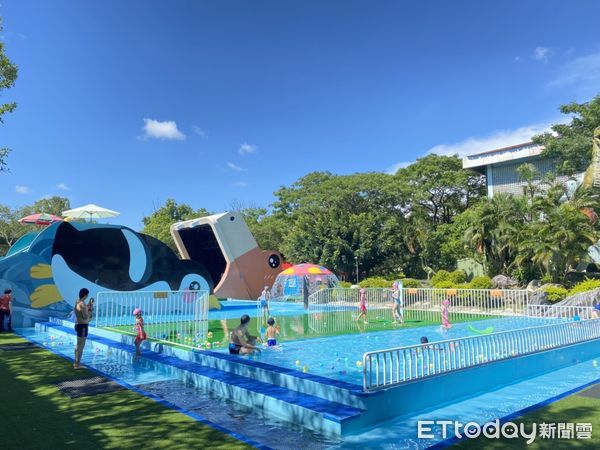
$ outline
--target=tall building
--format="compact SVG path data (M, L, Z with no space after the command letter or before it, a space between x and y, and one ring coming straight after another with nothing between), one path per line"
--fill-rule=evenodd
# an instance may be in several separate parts
M492 150L487 150L477 154L469 155L463 158L463 168L478 171L486 176L487 193L489 198L499 193L508 193L518 195L523 195L526 184L520 179L517 169L520 165L527 163L531 164L538 170L538 184L550 172L556 173L556 167L552 159L542 156L543 147L530 142ZM574 190L583 180L584 173L580 172L571 176L561 175L557 177L557 181L565 183L569 188Z

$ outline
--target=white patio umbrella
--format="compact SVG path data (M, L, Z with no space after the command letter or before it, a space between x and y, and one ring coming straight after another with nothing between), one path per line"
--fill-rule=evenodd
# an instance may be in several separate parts
M90 219L90 221L93 219L97 219L113 217L117 216L121 213L114 211L93 204L89 204L84 206L68 210L62 213L64 217L75 219Z

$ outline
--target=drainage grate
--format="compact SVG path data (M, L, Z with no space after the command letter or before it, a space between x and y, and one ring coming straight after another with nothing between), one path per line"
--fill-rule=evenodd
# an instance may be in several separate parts
M74 398L86 396L90 396L122 390L125 388L124 387L106 378L99 376L79 379L61 382L56 384L57 388L69 397Z
M30 350L35 348L39 348L34 343L28 342L22 342L22 343L0 344L0 351L4 351L6 352L11 351Z
M596 384L590 388L583 391L577 394L577 396L584 397L599 399L600 399L600 384Z

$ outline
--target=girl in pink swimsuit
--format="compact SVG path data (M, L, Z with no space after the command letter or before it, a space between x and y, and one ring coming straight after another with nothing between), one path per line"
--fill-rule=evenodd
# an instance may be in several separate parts
M135 324L134 329L136 333L135 344L136 351L135 356L136 360L140 358L141 354L140 347L142 342L148 338L144 329L144 321L142 315L142 310L139 308L137 308L132 312L135 317Z
M359 298L359 315L356 320L358 321L362 316L364 319L364 323L368 323L367 318L366 296L366 290L362 287L359 292L360 297Z
M441 311L441 315L442 327L446 329L448 329L452 326L449 321L449 308L450 302L447 298L443 301L443 305Z

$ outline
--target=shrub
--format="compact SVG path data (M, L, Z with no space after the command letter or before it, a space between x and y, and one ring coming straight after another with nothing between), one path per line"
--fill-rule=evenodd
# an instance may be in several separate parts
M449 281L453 282L454 284L458 284L465 283L467 279L467 275L465 271L461 270L456 270L452 272L451 272L449 277Z
M431 282L434 287L438 287L438 283L443 283L449 281L450 276L450 272L447 271L442 269L437 272L432 276L431 281Z
M445 280L447 281L441 281L434 285L435 288L444 289L449 289L460 288L461 286L449 280Z
M443 269L434 274L431 280L433 286L437 288L444 288L447 284L449 282L455 285L461 284L466 282L467 274L462 270L456 270L452 272Z
M349 288L353 285L351 284L353 283L345 281L341 281L338 287L343 288Z
M360 281L359 286L362 288L388 288L392 287L393 282L385 279L381 277L370 277Z
M492 281L490 277L486 276L477 276L472 279L468 284L466 284L464 288L471 289L491 289L492 287Z
M577 284L570 290L569 295L572 295L588 291L595 289L600 288L600 280L592 279L587 279Z
M418 280L414 279L409 278L401 280L404 288L419 288L421 287L421 283Z
M555 303L561 301L565 299L569 293L567 289L563 287L552 286L548 286L543 289L545 293L546 291L548 302Z

